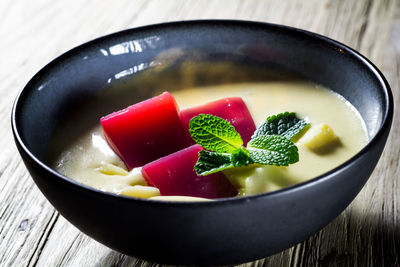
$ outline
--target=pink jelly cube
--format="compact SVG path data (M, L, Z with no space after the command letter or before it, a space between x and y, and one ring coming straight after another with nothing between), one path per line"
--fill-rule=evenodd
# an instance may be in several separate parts
M198 159L198 152L204 149L198 145L193 145L189 147L149 163L142 167L142 174L147 183L158 188L161 194L166 196L170 195L191 196L195 197L214 198L231 197L236 195L237 191L221 172L205 176L198 176L193 169Z
M111 147L125 163L129 169L140 166L181 149L190 145L187 140L187 134L181 123L178 113L178 106L173 96L169 92L164 92L163 94L133 105L123 110L108 115L100 119L105 137Z
M248 142L256 129L254 122L248 109L242 98L238 97L231 97L214 101L201 105L186 109L180 111L180 117L187 133L189 129L189 123L190 119L200 114L210 114L224 119L231 123L239 133L244 141L244 146ZM190 137L189 141L193 144L194 142Z

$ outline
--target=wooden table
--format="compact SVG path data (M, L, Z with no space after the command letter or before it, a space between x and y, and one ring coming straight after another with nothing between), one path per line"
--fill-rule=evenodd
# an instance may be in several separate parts
M370 59L381 69L391 85L397 108L400 104L399 84L400 70L400 1L390 0L352 0L348 1L330 0L270 0L186 1L182 0L96 1L58 1L46 0L34 1L0 0L0 149L0 262L0 266L148 266L154 265L116 252L98 243L80 232L57 213L36 187L24 166L14 144L10 127L10 115L12 104L18 92L39 69L62 53L82 43L102 35L129 28L161 22L194 19L239 19L270 22L288 25L320 33L342 42L359 51ZM400 119L395 108L393 128L382 158L367 184L353 202L339 217L318 233L302 243L287 250L262 260L245 265L252 266L400 266L400 169L399 164L400 142Z

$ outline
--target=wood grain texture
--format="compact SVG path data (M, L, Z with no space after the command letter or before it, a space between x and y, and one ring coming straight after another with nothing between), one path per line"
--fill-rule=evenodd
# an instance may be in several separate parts
M0 145L2 151L0 159L0 266L152 266L156 265L117 253L91 239L80 232L59 215L38 190L24 167L13 142L10 126L10 115L12 103L18 92L41 67L62 53L84 42L103 35L128 28L168 21L200 19L241 19L277 23L296 27L323 34L346 44L364 54L382 70L392 87L396 105L400 106L400 2L393 0L352 0L348 1L330 0L287 0L231 0L227 1L207 0L201 1L189 0L85 1L55 1L47 0L29 1L1 0L0 7ZM400 148L400 118L396 107L392 131L382 157L369 181L351 205L337 218L320 232L294 247L265 259L241 266L400 266L400 166L399 162Z

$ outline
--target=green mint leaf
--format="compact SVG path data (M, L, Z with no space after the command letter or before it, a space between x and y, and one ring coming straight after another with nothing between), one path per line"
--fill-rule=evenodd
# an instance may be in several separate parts
M297 117L296 113L290 112L286 112L274 115L267 118L266 122L261 125L255 132L252 137L252 139L256 138L263 135L280 135L292 140L292 141L296 141L302 134L306 130L309 128L310 124L304 120Z
M199 157L194 169L198 175L207 175L224 170L231 168L245 166L254 163L250 158L248 151L244 149L238 149L231 153L221 153L213 152L205 150L202 150L198 153Z
M231 154L231 161L234 167L240 167L252 164L254 163L252 159L251 160L250 155L247 149L243 148L242 149L238 149Z
M204 150L200 150L198 154L199 156L198 160L195 166L194 167L195 172L199 175L207 175L224 170L229 168L233 168L234 167L232 163L231 164L231 159L230 154L226 154L218 153Z
M203 147L203 148L220 153L231 153L239 148L243 145L243 142L240 135L231 124L227 121L221 118L208 114L200 114L190 120L189 125L189 132L195 142Z
M262 135L253 139L248 143L247 148L249 152L251 158L254 162L259 164L266 165L286 166L293 163L297 162L299 159L298 149L294 143L285 137L278 135Z

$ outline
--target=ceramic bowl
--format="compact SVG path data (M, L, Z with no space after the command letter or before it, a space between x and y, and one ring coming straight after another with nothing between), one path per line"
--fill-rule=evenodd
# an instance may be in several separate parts
M393 113L393 101L389 86L380 71L363 56L346 46L326 37L298 29L272 24L238 21L192 21L155 25L123 31L91 41L71 50L52 61L35 75L17 97L12 112L12 127L17 147L25 164L36 184L51 203L69 222L94 239L119 252L152 262L171 264L198 265L230 265L259 259L291 247L319 231L343 211L356 196L370 176L383 150L391 125ZM224 199L208 202L189 203L153 201L126 197L100 191L78 183L49 167L47 151L52 138L60 124L71 116L88 124L97 122L100 115L144 99L167 87L177 90L194 85L217 84L227 82L258 81L274 79L290 79L294 77L309 80L327 87L339 93L352 103L364 119L370 141L361 151L340 166L316 178L278 191L246 197ZM91 100L104 96L110 101L101 106ZM82 107L90 107L96 116L86 116ZM81 128L76 128L72 133L79 135ZM121 100L121 93L127 96ZM191 79L186 79L191 72Z

